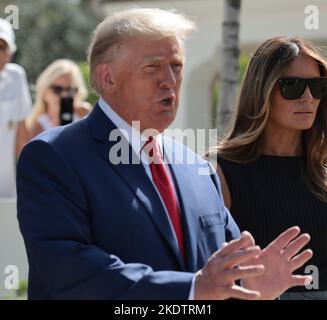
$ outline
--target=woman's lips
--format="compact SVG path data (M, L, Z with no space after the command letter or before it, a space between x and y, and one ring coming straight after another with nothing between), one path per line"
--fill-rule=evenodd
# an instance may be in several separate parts
M293 113L295 114L313 114L313 111L311 110L300 110L302 111L297 111Z

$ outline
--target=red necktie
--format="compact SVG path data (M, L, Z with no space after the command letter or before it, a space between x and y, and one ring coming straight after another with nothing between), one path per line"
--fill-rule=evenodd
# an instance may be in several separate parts
M156 141L153 137L149 137L149 138L144 147L145 152L150 156L150 168L152 175L153 180L159 192L167 210L176 235L180 249L184 258L185 258L185 252L183 236L180 213L176 195L173 187L172 182L166 169Z

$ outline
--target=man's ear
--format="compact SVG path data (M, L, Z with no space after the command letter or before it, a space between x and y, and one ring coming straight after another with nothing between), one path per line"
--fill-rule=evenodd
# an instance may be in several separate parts
M112 71L108 63L103 63L96 66L96 74L97 78L100 83L102 90L104 90L106 92L113 92L113 91L115 88L115 83L113 79L113 76Z

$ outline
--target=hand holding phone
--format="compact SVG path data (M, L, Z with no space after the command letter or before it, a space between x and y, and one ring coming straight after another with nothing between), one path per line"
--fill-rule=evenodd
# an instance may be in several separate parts
M64 125L72 123L73 119L73 98L71 97L61 97L60 102L60 125Z

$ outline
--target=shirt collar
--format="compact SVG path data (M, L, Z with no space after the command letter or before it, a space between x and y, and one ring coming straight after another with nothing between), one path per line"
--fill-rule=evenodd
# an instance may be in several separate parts
M144 145L147 141L148 137L140 133L140 131L135 128L128 123L114 111L106 101L100 96L98 104L101 109L105 114L115 125L122 133L129 143L136 154L143 157L144 152L141 153L142 149ZM163 155L162 134L158 134L156 138L161 155Z

